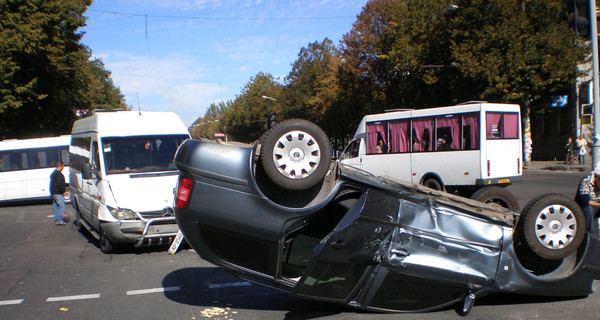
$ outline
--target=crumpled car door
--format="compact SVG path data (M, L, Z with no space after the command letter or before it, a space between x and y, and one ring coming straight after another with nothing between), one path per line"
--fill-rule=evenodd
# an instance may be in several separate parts
M470 293L485 289L490 286L496 273L501 250L503 226L457 208L440 203L432 198L419 196L406 192L391 192L369 189L348 212L331 233L324 238L315 249L310 264L292 291L293 295L321 300L346 303L360 307L382 310L409 311L427 310L458 302Z

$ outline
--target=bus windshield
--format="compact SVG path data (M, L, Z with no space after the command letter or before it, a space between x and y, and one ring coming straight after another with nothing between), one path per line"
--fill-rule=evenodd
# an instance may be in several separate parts
M107 174L111 174L137 172L147 172L168 171L177 170L173 163L173 159L178 146L185 140L189 138L187 135L168 135L164 136L145 136L123 137L112 137L102 138L102 150Z

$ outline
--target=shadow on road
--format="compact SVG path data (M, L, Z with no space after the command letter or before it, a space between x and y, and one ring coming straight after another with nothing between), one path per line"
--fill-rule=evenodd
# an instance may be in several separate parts
M311 319L348 312L357 312L357 310L340 305L294 298L284 292L250 283L230 275L221 269L214 267L205 267L203 268L186 268L173 271L163 278L162 284L164 288L180 287L180 290L166 290L164 294L166 298L178 303L209 308L229 308L255 310L287 311L284 319L293 320Z

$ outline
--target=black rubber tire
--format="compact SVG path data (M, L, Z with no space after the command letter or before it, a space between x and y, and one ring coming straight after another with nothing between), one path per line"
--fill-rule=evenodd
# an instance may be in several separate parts
M478 190L470 197L471 199L486 203L494 203L499 205L505 208L517 211L519 210L519 205L517 200L514 195L504 188L496 186L489 186Z
M278 123L261 137L260 144L261 144L260 157L261 163L267 176L275 185L288 190L306 190L322 181L330 166L332 152L328 137L323 130L309 121L301 119L289 119Z
M106 235L102 229L101 227L99 231L100 237L100 238L99 242L101 251L106 254L109 254L114 252L114 247L110 240L106 237Z
M75 218L73 222L73 225L76 231L81 232L82 232L83 228L83 226L81 220L82 219L81 214L78 208L78 204L76 202L74 206L75 216Z
M534 254L543 259L552 260L557 260L562 259L572 254L577 250L584 238L585 234L585 218L582 210L576 202L561 194L544 194L533 199L527 204L521 214L515 231L516 237L524 239L527 246Z
M429 178L425 180L424 179L423 184L424 186L435 190L443 191L443 187L441 183L435 178Z

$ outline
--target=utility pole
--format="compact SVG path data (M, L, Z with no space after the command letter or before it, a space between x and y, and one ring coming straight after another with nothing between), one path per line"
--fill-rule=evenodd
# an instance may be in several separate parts
M598 49L597 15L596 12L596 0L589 0L590 30L590 37L592 49L592 61L593 83L593 111L594 133L594 142L592 146L592 168L596 168L600 161L600 109L599 104L600 100L599 83Z

